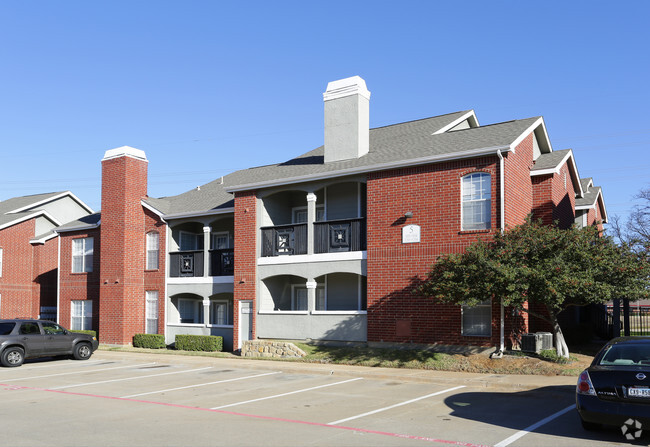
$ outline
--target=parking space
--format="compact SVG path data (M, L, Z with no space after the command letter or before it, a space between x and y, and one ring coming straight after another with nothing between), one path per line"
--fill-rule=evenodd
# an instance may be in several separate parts
M287 363L172 356L153 356L99 351L91 360L82 362L67 360L30 362L19 368L0 368L0 419L8 445L315 445L447 445L516 447L554 444L560 446L626 445L625 439L615 429L589 433L582 430L573 406L573 385L542 386L534 390L518 391L480 386L471 381L440 379L434 374L415 378L395 372L382 374L362 368L336 368L328 371L320 367Z

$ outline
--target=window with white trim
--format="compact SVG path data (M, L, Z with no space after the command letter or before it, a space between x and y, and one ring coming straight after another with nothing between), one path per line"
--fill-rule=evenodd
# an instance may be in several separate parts
M491 226L491 177L489 173L478 172L467 175L462 178L462 230L476 230L489 229Z
M145 291L145 334L158 334L158 291Z
M304 311L308 310L308 290L306 286L296 285L292 285L291 310L294 311Z
M196 299L191 299L179 298L178 301L178 308L180 319L180 323L187 324L203 324L203 304L202 300Z
M308 210L306 206L296 207L292 208L292 223L295 224L303 223L307 223L308 217ZM316 222L325 221L325 209L324 205L316 205Z
M89 237L85 238L72 239L72 273L76 273L93 272L93 253L94 237Z
M491 336L491 323L492 317L491 300L487 300L483 301L474 306L462 306L462 335L467 336Z
M211 234L212 239L211 244L211 248L214 250L227 249L231 248L230 236L229 232L215 232Z
M225 326L233 326L233 311L232 302L225 300L211 300L210 305L210 324L214 325Z
M157 270L159 267L159 233L155 232L150 232L146 234L146 270Z
M203 234L192 233L184 231L180 231L180 251L194 251L203 249L203 242L204 238Z
M71 300L71 330L92 330L92 301L88 300Z

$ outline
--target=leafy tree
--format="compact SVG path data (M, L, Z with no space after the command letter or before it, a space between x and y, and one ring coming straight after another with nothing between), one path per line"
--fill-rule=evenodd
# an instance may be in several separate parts
M529 219L523 224L496 235L489 241L481 240L472 245L462 254L453 254L442 257L432 266L427 278L418 290L425 295L447 302L472 306L487 299L498 299L503 306L511 307L535 316L551 324L555 334L557 355L569 358L569 352L557 319L558 313L571 305L586 305L592 303L604 303L614 298L627 298L634 300L649 297L650 269L646 252L632 251L628 245L618 245L609 237L602 236L596 227L560 229L555 226L549 226ZM535 313L526 308L526 303L539 303L545 307L546 313Z

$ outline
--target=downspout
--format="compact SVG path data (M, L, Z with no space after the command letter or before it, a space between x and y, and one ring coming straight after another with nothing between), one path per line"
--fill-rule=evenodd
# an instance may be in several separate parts
M61 278L61 237L60 233L57 233L57 246L58 244L57 253L57 289L56 296L57 294L56 309L56 322L61 324L60 319L60 310Z
M497 155L499 158L499 163L500 201L500 230L503 235L505 229L505 193L504 188L505 184L504 175L504 158L500 149L497 149ZM499 350L491 355L494 358L502 358L504 350L505 314L503 303L503 299L501 299L500 308L500 341Z

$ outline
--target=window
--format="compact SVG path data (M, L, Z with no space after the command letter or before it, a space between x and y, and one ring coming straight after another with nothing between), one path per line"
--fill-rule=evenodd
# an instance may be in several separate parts
M62 327L55 323L51 322L43 322L42 325L43 331L45 335L64 335L66 334L66 330Z
M73 300L71 303L72 307L71 318L71 330L92 330L92 301L86 300Z
M307 223L308 217L307 213L308 213L307 207L294 207L292 210L292 223L295 224L303 223ZM325 221L325 210L324 205L316 205L316 222Z
M232 306L230 302L226 300L212 300L210 303L210 324L215 325L231 326L233 323L233 310Z
M157 270L159 267L159 234L156 232L151 232L146 234L146 270Z
M489 229L491 225L491 179L489 174L485 173L473 173L462 178L462 230L474 230Z
M203 250L203 234L198 234L181 231L180 234L180 251L190 251Z
M158 291L145 291L145 334L158 334Z
M3 264L3 248L0 248L0 278L2 277L2 273L3 269L2 270Z
M462 335L467 336L491 336L491 300L485 300L474 306L462 306Z
M87 238L73 239L72 242L72 272L76 273L93 272L93 243L94 241L92 237Z
M217 232L212 234L212 249L218 250L221 249L230 249L230 238L228 232Z
M306 286L293 286L292 290L291 311L304 311L308 310L308 290Z
M194 299L178 299L178 307L180 318L180 323L187 324L203 324L203 307L202 300Z

